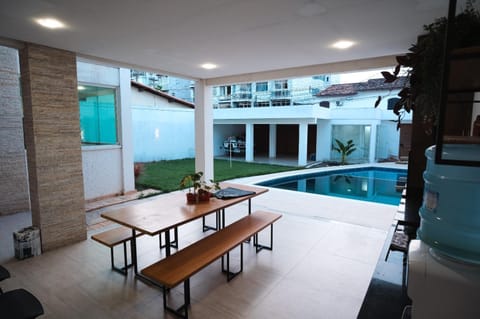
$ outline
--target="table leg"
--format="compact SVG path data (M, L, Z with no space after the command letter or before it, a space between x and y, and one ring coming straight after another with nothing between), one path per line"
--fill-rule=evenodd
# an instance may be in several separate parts
M248 201L248 214L251 215L251 198L249 198ZM249 243L250 243L251 239L252 238L249 238L244 242Z
M225 209L222 209L221 212L222 213L221 216L221 228L225 228Z
M134 228L132 228L132 237L130 243L131 241L131 252L132 262L134 269L135 275L139 274L138 273L137 257L136 242L136 232Z
M165 245L166 255L167 257L171 255L171 249L170 251L171 246L170 237L170 230L167 230L165 233L165 239L166 243Z

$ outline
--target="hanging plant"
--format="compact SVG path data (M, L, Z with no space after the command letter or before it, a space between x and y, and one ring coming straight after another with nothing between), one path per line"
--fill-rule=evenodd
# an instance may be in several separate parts
M405 114L413 110L421 117L427 134L432 134L433 128L437 122L440 103L443 66L443 56L447 23L447 17L437 19L431 24L423 26L426 33L418 37L417 42L410 48L408 53L396 57L397 64L393 72L383 71L382 75L387 83L395 82L400 76L406 76L405 86L398 92L399 99L395 105L393 111L398 117L397 130L400 126L401 121ZM474 0L468 0L465 9L455 17L454 26L455 37L451 40L452 48L461 48L480 45L480 12L473 7ZM382 98L380 95L375 103L376 108L380 103Z

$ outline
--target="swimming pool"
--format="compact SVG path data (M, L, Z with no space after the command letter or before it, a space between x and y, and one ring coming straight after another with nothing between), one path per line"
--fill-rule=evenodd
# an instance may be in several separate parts
M393 205L398 205L400 201L402 189L399 185L403 185L406 181L407 173L407 169L401 169L378 167L361 167L363 168L342 169L306 174L284 177L258 183L259 185L289 190L332 196L374 202Z

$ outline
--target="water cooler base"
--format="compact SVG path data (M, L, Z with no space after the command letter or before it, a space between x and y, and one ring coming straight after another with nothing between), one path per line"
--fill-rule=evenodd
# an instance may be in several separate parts
M408 294L412 301L411 318L415 319L432 318L440 319L443 318L480 318L480 265L468 264L460 261L456 261L448 257L436 253L426 244L420 240L412 240L409 247L408 262Z

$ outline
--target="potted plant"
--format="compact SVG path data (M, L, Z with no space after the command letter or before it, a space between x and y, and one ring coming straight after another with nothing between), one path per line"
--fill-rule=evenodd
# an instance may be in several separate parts
M399 80L402 76L406 76L403 89L398 93L399 99L393 110L398 117L398 127L405 112L416 111L423 124L427 136L432 134L437 123L440 103L443 68L443 55L445 44L445 38L448 21L446 17L441 17L430 24L424 26L425 34L418 37L417 42L410 48L408 53L395 57L398 63L393 72L385 71L381 73L387 84ZM480 14L470 0L466 2L465 9L455 17L454 23L456 36L452 39L451 48L462 48L471 46L480 45ZM380 103L383 97L379 96L375 104L376 108ZM402 73L401 70L406 70L406 74Z
M202 179L203 175L203 172L195 172L197 173L188 174L184 176L180 182L180 187L184 188L188 187L188 192L186 195L187 203L191 204L193 203L197 203L201 201L207 201L210 199L212 190L220 190L219 183L212 180L210 180L210 185Z

